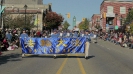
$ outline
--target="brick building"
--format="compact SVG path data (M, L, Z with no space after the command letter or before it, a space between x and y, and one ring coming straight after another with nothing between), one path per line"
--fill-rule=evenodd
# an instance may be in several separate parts
M12 14L13 18L14 17L18 16L22 14L22 15L26 13L25 12L24 5L26 4L27 5L26 14L34 14L36 20L37 19L38 19L38 23L35 25L37 25L39 30L42 30L44 26L43 17L44 17L43 13L47 10L45 9L49 10L49 6L50 7L53 5L51 3L47 4L43 4L43 0L2 0L4 1L3 4L6 8L5 7L5 12L10 12L8 13ZM38 28L33 28L36 29Z
M93 14L93 16L91 18L92 24L91 28L93 29L91 30L95 30L95 27L100 25L100 16L101 18L100 14Z
M43 5L43 0L3 0L4 2L4 4L32 4L36 5L38 4L41 5L39 4Z
M100 14L101 16L100 23L103 30L104 31L114 30L114 27L117 26L119 27L124 24L123 22L125 19L129 11L128 10L128 9L133 7L133 5L132 1L117 0L105 0L101 3L100 10Z

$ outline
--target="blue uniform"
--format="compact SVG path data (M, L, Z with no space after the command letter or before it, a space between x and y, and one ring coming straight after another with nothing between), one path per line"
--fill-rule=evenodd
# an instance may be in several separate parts
M81 32L80 37L84 37L84 33L82 33Z
M53 34L52 33L51 38L58 38L59 36L59 34Z
M85 33L84 37L86 38L86 42L90 42L91 40L90 35L86 35Z
M90 33L90 37L93 37L94 34L92 33Z
M73 35L74 38L77 38L78 37L78 33L76 31Z
M28 38L29 36L25 33L23 33L19 36L22 38Z

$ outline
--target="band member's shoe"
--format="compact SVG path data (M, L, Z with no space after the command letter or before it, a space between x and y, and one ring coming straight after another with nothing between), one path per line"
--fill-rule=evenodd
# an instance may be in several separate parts
M26 54L22 54L22 59L25 55Z
M54 59L56 59L56 55L54 55Z

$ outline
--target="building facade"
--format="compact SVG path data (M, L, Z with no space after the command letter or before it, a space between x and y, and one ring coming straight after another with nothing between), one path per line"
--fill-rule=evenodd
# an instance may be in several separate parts
M100 20L101 26L104 32L106 31L113 30L116 28L114 27L119 27L125 23L123 22L125 19L129 11L128 12L129 8L133 8L133 4L132 1L117 0L104 0L101 4L100 9L100 13L101 19Z
M91 29L94 30L96 29L96 26L100 26L100 14L93 14L93 16L91 18L92 24Z
M5 11L10 13L10 15L11 13L13 17L19 16L21 14L25 14L25 11L24 6L27 5L26 14L34 14L36 20L37 18L38 20L37 27L39 28L33 28L36 29L42 30L44 26L43 17L45 16L43 15L47 8L48 11L50 6L51 8L52 4L51 3L47 4L43 4L43 0L4 0L3 5L6 6Z

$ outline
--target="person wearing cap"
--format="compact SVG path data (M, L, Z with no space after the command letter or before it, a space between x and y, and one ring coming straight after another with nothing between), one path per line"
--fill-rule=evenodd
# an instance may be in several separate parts
M85 47L85 57L86 59L89 55L89 49L91 40L90 35L88 30L86 30L85 33L84 37L86 38Z
M77 38L78 36L78 32L76 30L73 34L73 38Z

